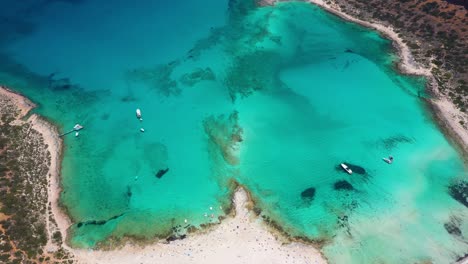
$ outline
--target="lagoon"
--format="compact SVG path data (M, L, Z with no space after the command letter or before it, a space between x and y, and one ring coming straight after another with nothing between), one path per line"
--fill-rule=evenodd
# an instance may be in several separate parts
M0 68L1 81L23 93L40 105L35 111L54 121L64 132L78 122L86 127L78 138L66 136L62 173L63 191L61 201L75 224L70 229L70 244L75 247L94 248L128 237L148 239L165 236L216 221L230 207L230 197L235 181L247 187L265 218L273 220L292 236L303 236L322 244L324 253L332 263L410 263L431 260L435 263L448 263L467 251L468 209L448 195L448 184L467 176L463 160L438 129L423 100L425 79L418 77L403 76L393 68L397 58L390 42L372 31L339 19L310 4L294 2L259 8L253 1L209 1L201 5L195 1L171 2L141 1L137 6L120 0L111 5L104 1L89 1L49 2L33 9L34 1L10 8L28 14L27 18L8 20L13 24L2 35L11 36L0 47L4 63ZM342 161L350 164L355 173L349 176L337 167ZM389 154L396 158L391 166L381 160ZM135 108L142 108L143 122L135 118ZM447 233L447 226L456 226L461 234ZM158 180L157 172L168 168L168 172Z

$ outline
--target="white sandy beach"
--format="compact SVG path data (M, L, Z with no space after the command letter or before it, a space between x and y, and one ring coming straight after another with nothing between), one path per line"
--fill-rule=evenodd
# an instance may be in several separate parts
M45 143L51 156L48 178L48 201L51 205L51 210L60 231L64 240L66 239L67 229L71 224L71 222L64 212L61 209L58 204L61 190L60 185L60 169L61 165L62 139L59 137L59 133L56 127L46 121L34 113L28 120L32 125L35 130L42 134ZM52 251L56 250L55 246L51 243L51 239L54 229L54 228L47 218L47 225L49 241L46 247L46 251ZM49 209L47 209L47 214L49 213Z
M313 264L326 263L320 252L311 246L295 242L283 244L282 239L274 236L272 232L268 231L264 223L253 212L248 210L246 206L250 202L247 194L244 189L240 188L235 192L234 201L236 212L235 217L229 217L221 223L202 233L190 235L185 239L174 241L168 244L160 243L143 247L128 245L117 251L97 251L75 250L74 254L81 263L203 263L207 264L216 263L309 263Z
M233 200L235 207L235 216L229 216L219 224L195 234L189 235L186 239L174 241L170 243L163 241L157 241L153 244L144 247L128 243L121 248L110 251L73 249L66 245L62 246L74 255L74 260L80 263L213 263L311 263L316 264L327 263L319 251L312 246L296 242L290 242L273 230L269 230L267 225L247 207L251 202L245 189L239 188L235 193ZM71 223L69 219L58 205L60 193L60 163L62 148L62 140L56 127L52 125L37 115L33 114L25 121L31 123L34 129L41 133L51 155L51 163L48 175L49 184L48 193L48 201L52 203L51 210L62 236L66 240L66 232ZM21 110L21 116L26 115L35 105L22 96L0 87L0 96L9 97ZM47 226L49 233L49 242L46 247L46 251L53 251L57 248L50 242L50 238L55 228L47 219Z

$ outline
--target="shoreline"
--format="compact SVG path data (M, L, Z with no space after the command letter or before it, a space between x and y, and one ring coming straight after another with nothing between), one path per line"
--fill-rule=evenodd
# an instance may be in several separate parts
M35 113L27 117L30 112L37 106L25 96L5 86L0 85L0 96L4 96L10 98L21 111L21 117L23 118L28 117L25 121L31 124L32 128L42 135L44 142L47 146L47 150L50 155L50 161L49 170L47 174L47 203L46 216L48 241L45 250L48 251L52 251L56 250L56 246L52 245L52 229L49 217L49 203L50 205L50 210L55 221L59 232L60 232L64 241L65 241L67 234L67 230L71 223L70 219L60 206L59 202L61 190L60 173L63 149L63 142L59 135L58 128L39 115ZM62 245L65 249L71 250L64 242Z
M63 210L59 203L60 198L60 194L62 190L61 185L60 176L63 148L63 142L59 135L57 127L47 121L37 114L33 114L28 120L30 120L33 128L37 131L42 134L45 143L50 154L50 163L48 175L48 199L47 203L50 204L50 210L56 222L59 231L62 235L63 241L66 241L68 227L73 224L67 214ZM48 227L49 237L51 234L50 226ZM62 244L68 249L65 242Z
M346 21L355 23L367 28L375 30L383 37L391 41L393 46L396 50L396 54L399 59L397 63L397 68L402 74L409 75L422 76L426 77L428 82L425 88L435 97L424 101L430 113L436 124L449 142L459 151L464 162L468 164L468 131L460 122L468 125L468 116L460 111L450 100L447 96L442 94L439 89L437 82L431 71L432 67L425 67L416 62L409 48L398 35L392 27L373 22L365 21L342 12L339 6L333 3L329 4L322 0L305 0L303 1L317 6L328 12L341 18ZM285 1L277 0L259 0L258 5L273 5Z
M431 68L424 67L416 62L409 48L398 35L392 27L388 27L381 24L365 21L351 16L341 11L338 5L330 5L321 0L305 0L322 8L328 12L338 16L343 19L377 31L384 37L391 41L394 48L396 49L399 60L397 63L397 68L402 74L411 75L422 76L426 77L428 82L426 88L435 97L425 101L431 115L437 125L446 138L460 153L464 161L468 163L468 131L460 123L460 119L466 124L468 124L468 118L451 102L449 98L441 93L435 78L431 72ZM275 0L265 0L275 2Z
M80 263L190 263L205 263L209 264L222 263L229 259L231 263L282 263L298 261L302 263L312 263L317 264L328 263L320 251L309 244L291 241L270 229L251 209L252 205L251 197L243 187L238 187L234 193L232 199L234 207L231 213L220 223L198 231L192 235L188 235L185 239L177 240L167 243L156 242L142 246L129 242L117 250L108 251L76 249L74 253Z
M48 198L47 203L51 205L50 210L55 221L56 228L62 235L62 242L61 246L73 255L73 260L79 263L137 263L150 263L158 260L164 263L206 263L211 264L222 263L227 257L237 263L259 262L264 263L283 263L287 261L300 261L304 263L324 264L328 261L318 247L307 241L288 236L267 223L253 210L254 202L251 196L244 187L234 184L231 199L231 209L218 223L214 223L187 233L187 237L169 242L158 238L140 243L131 239L125 239L116 249L75 249L66 244L67 238L67 231L72 222L59 203L61 189L60 172L63 149L63 142L56 127L38 114L31 114L25 122L29 122L34 130L41 134L50 154L50 162L48 174ZM23 118L36 106L24 96L0 85L0 95L7 96L13 100L21 110ZM53 227L47 216L47 229L48 241L44 249L48 252L55 252L58 248L52 242ZM49 215L49 207L46 211L46 216Z
M4 96L10 98L18 108L19 109L21 113L20 114L23 119L30 111L36 107L36 104L35 104L26 97L17 92L12 90L5 86L1 85L0 86L0 96Z

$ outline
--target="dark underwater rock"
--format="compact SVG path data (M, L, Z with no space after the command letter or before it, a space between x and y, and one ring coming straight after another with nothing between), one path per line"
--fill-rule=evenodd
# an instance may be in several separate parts
M349 191L354 190L354 188L348 181L344 180L341 180L334 183L334 190L344 190Z
M60 91L72 89L70 88L74 87L74 86L69 78L63 78L55 80L53 79L49 79L49 87L56 91Z
M114 220L124 215L124 213L117 215L112 217L107 220L91 220L83 222L79 222L77 225L78 229L79 228L86 225L103 225L112 220Z
M172 76L174 70L181 62L180 60L176 60L162 65L157 65L156 67L144 68L146 67L132 69L125 73L125 77L128 82L135 83L141 83L145 84L149 87L156 90L163 95L167 97L174 96L179 96L182 91L177 82Z
M449 193L451 197L462 204L466 207L468 208L468 182L464 181L460 181L458 182L453 184L449 186Z
M95 221L95 223L93 224L98 225L103 225L107 223L107 221L105 220L101 220L99 221Z
M163 175L165 175L169 170L169 168L165 169L162 169L157 172L155 176L159 179L163 177Z
M214 73L211 69L211 68L208 67L204 69L200 68L196 69L190 73L185 74L180 78L180 82L185 85L188 86L193 86L198 83L202 81L214 81L216 78Z
M346 162L345 164L352 170L353 174L355 174L354 173L363 175L367 173L365 169L363 167L353 164ZM334 168L338 171L341 172L346 173L340 165L338 165Z
M350 237L352 236L351 231L349 224L349 219L347 215L342 215L344 216L338 216L337 222L338 220L338 226L344 229L346 232Z
M110 114L106 113L102 115L101 115L100 119L101 117L101 120L108 120L110 116Z
M177 240L177 236L176 235L172 235L166 238L167 243L168 242L171 242Z
M119 99L123 102L133 102L137 100L136 98L130 95L126 95L128 96L124 96Z
M459 256L456 261L455 263L462 263L460 262L466 259L468 259L468 253L464 254L463 256Z
M346 227L348 225L348 221L349 219L347 215L342 215L344 216L338 216L338 223L340 227Z
M449 222L444 224L444 227L449 234L457 236L461 236L462 234L461 230L460 229L456 224L452 222Z
M450 234L457 237L461 237L463 236L462 232L460 228L462 223L462 218L458 216L454 215L451 215L449 219L444 225L445 230Z
M129 186L127 186L127 189L126 196L130 198L132 195L131 187Z
M181 240L186 238L186 235L184 234L179 236L174 234L166 238L167 243L168 242L171 242L177 240Z
M366 174L366 170L362 167L354 164L346 163L347 165L353 172L354 173L363 175Z
M214 116L210 116L206 118L203 122L204 130L212 146L218 149L223 158L228 164L233 165L238 165L239 161L239 157L237 151L236 152L237 145L243 141L242 135L244 130L239 126L239 117L237 111L233 111L229 116L224 115Z
M301 197L304 199L312 200L314 198L316 191L317 190L313 187L305 189L301 194Z
M402 135L394 135L396 136L389 137L382 140L381 143L385 149L390 150L391 150L398 146L399 144L404 143L412 143L413 141L412 139Z

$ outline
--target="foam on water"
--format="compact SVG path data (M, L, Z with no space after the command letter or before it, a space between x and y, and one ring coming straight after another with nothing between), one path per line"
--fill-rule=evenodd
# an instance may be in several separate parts
M390 43L373 32L343 21L305 3L283 3L273 7L256 7L253 1L210 1L201 5L194 0L167 4L144 1L137 5L119 1L111 6L104 1L52 2L28 12L30 18L13 24L19 28L5 33L10 41L1 45L4 64L0 66L0 80L29 96L42 105L36 111L54 120L64 131L80 121L85 127L79 138L67 137L62 171L63 185L62 201L75 223L70 230L72 246L89 247L127 236L149 238L187 231L184 219L196 227L216 220L210 217L224 214L220 206L227 208L232 180L242 183L250 189L264 215L280 224L289 234L326 242L323 249L329 260L338 263L411 263L431 260L437 264L452 261L467 251L468 209L449 195L448 185L466 177L462 160L438 130L418 95L424 87L425 79L402 76L393 70L394 57ZM345 161L355 172L350 176L336 166ZM136 119L135 108L142 108L143 122ZM389 155L396 157L390 166L381 159ZM170 168L161 178L156 177L159 171Z

